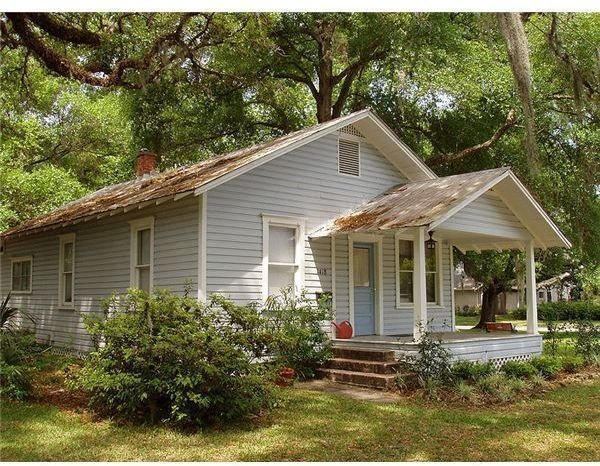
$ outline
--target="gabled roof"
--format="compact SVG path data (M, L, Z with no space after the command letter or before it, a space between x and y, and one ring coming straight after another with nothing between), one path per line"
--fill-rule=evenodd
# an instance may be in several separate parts
M483 194L493 188L528 230L536 240L536 245L543 248L556 246L569 248L571 244L513 173L507 168L494 169L449 176L418 182L397 185L352 210L332 220L309 235L314 238L347 233L370 233L414 227L426 227L431 231Z
M372 232L422 226L428 226L442 218L469 196L507 172L509 168L501 168L489 170L455 175L419 182L397 185L368 201L350 212L336 218L320 229L314 232L311 236L315 237L354 232Z
M106 187L46 214L27 221L2 233L0 237L5 238L56 228L84 220L116 214L135 206L141 207L171 199L178 199L190 194L200 194L273 159L348 125L355 124L376 147L381 146L386 157L410 180L436 178L435 174L425 165L423 161L398 139L382 120L371 111L367 109L346 116L294 132L272 140L219 156L188 166L176 168L165 172Z

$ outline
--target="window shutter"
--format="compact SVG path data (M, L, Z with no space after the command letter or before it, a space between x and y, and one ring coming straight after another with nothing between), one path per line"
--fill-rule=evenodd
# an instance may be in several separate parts
M338 173L356 176L360 175L360 142L340 138L338 141Z

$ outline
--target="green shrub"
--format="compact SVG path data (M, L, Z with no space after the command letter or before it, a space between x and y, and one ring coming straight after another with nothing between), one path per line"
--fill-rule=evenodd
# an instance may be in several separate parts
M424 326L420 324L420 336L416 341L418 350L417 355L407 355L402 362L410 368L416 375L422 387L425 388L433 384L446 384L452 380L452 369L451 354L447 349L443 347L441 339L435 338L429 330Z
M7 397L22 400L29 395L31 387L31 379L34 369L31 356L36 348L35 335L32 331L19 329L18 316L24 317L35 324L35 321L28 313L10 306L10 294L0 301L0 397Z
M316 370L331 357L331 345L329 337L322 327L324 322L329 322L331 318L330 304L327 296L323 296L316 306L308 299L304 291L297 297L291 288L284 288L279 296L268 298L265 310L265 314L269 322L269 326L274 337L273 348L275 360L279 365L293 368L300 378L309 378L314 376Z
M451 367L452 374L455 378L463 380L469 380L476 381L492 374L497 371L492 363L480 363L469 361L458 361Z
M600 359L600 326L596 326L588 320L579 320L572 323L576 327L575 342L575 350L578 355L582 357L585 363L590 364L597 363Z
M485 394L494 396L498 396L504 388L506 384L506 377L501 373L498 372L493 374L483 377L477 381L476 386L481 392Z
M562 321L575 320L600 320L600 303L596 303L592 301L555 301L557 302L544 303L538 304L538 317L542 320L558 320Z
M578 371L582 367L584 363L584 359L580 356L571 356L567 355L561 357L562 370L570 373L574 373Z
M524 379L529 379L539 372L530 362L508 361L501 366L501 371L508 376L513 378Z
M473 317L479 316L481 312L481 307L479 306L470 306L466 305L461 308L457 307L456 311L456 315L458 316Z
M8 364L3 361L0 361L0 399L6 397L18 400L23 400L30 394L31 388L31 381L33 369L32 367L25 365L20 365Z
M527 311L526 307L518 307L520 308L513 309L508 312L508 315L512 318L518 320L525 320L527 317Z
M458 398L468 401L475 401L477 397L477 393L475 388L467 383L463 380L458 380L454 386L454 391Z
M556 377L562 368L562 364L560 358L553 356L541 355L543 356L537 356L531 359L531 363L538 371L544 378L550 379Z
M270 407L273 401L271 385L272 376L263 364L255 363L267 355L273 336L267 329L265 320L255 306L238 306L220 296L211 296L211 301L207 306L187 297L180 297L165 291L159 291L150 297L138 290L130 290L126 296L117 296L105 301L105 317L86 317L85 326L99 346L86 359L82 368L70 381L70 387L84 389L89 393L91 406L109 414L135 420L160 421L181 424L202 424L254 414Z

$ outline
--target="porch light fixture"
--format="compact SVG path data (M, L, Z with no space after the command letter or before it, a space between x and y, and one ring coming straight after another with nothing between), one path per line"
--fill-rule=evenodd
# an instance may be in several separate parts
M433 231L429 231L429 239L425 241L425 243L426 249L431 250L435 250L437 241L436 242L433 238Z

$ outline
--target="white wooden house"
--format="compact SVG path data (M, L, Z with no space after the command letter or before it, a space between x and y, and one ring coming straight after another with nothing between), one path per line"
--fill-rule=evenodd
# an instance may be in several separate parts
M99 310L101 299L132 286L149 290L165 288L182 293L187 281L202 301L211 293L220 293L240 303L261 301L289 282L308 290L310 297L319 292L332 292L335 321L350 320L356 336L343 345L374 346L408 350L422 322L443 333L446 343L458 356L474 359L520 358L540 352L541 342L537 326L534 260L534 248L569 247L568 241L515 175L507 168L439 178L373 112L365 110L261 144L192 165L160 173L145 173L152 168L152 154L141 152L138 179L108 187L1 233L0 295L12 294L12 304L36 314L38 339L84 352L91 345L82 323L82 315ZM527 252L528 325L526 334L481 336L454 333L452 247L469 250L520 248ZM432 250L426 246L431 233L434 242Z

